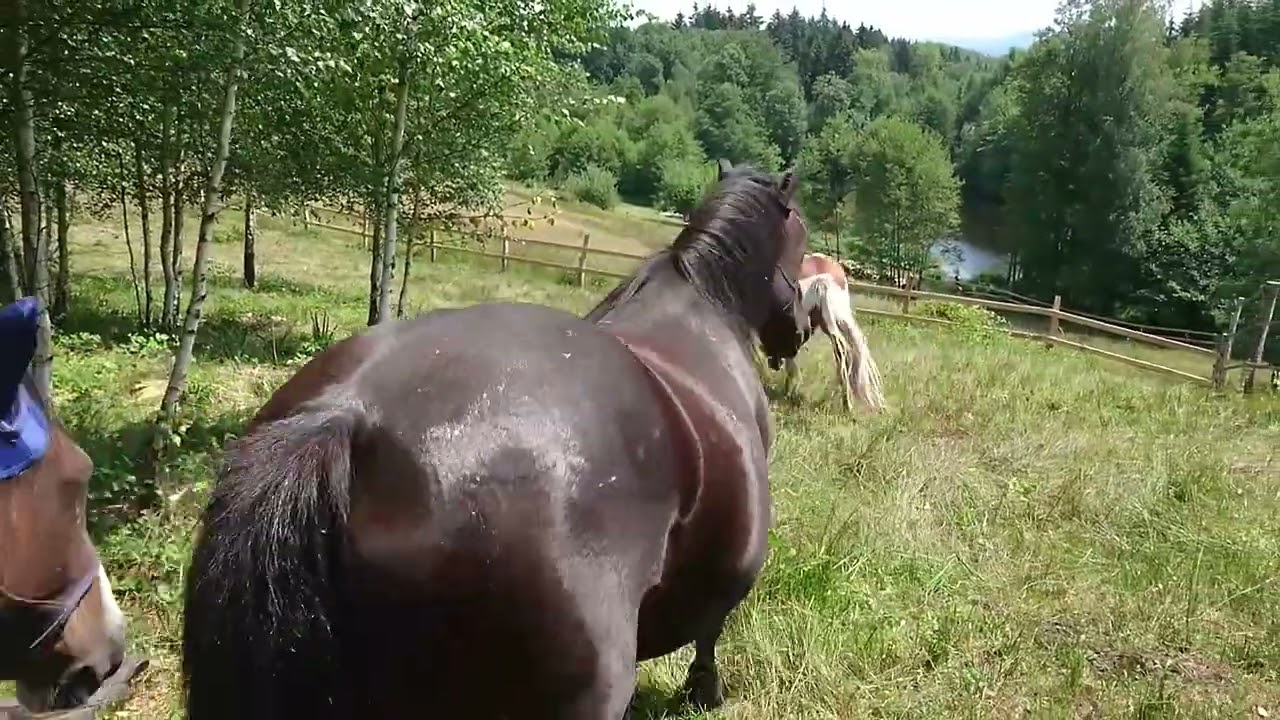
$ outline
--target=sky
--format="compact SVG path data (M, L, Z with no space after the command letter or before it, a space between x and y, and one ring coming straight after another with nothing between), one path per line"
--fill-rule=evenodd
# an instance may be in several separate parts
M828 15L856 26L860 22L877 27L890 36L922 40L970 39L991 40L1034 31L1050 25L1059 0L826 0L756 0L757 14L767 19L776 9L788 14L794 6L805 16L817 16L825 5ZM635 8L653 13L663 19L670 19L679 11L689 13L694 0L629 0ZM710 4L721 9L731 8L736 11L744 10L749 0L704 0L698 4ZM1184 5L1190 0L1175 0L1176 5Z

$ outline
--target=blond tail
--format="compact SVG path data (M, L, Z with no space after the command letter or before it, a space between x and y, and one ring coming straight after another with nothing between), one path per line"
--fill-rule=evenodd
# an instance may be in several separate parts
M883 391L881 376L877 365L871 353L866 337L854 318L851 299L846 291L842 302L833 302L837 317L837 326L847 342L853 348L852 368L854 392L860 401L874 411L883 411L887 406Z

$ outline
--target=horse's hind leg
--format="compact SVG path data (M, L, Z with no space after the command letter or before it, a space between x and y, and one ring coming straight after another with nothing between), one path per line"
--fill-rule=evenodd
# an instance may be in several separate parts
M590 665L590 669L583 673L583 682L571 702L563 706L553 716L555 720L619 720L627 717L636 686L637 666L637 631L632 601L622 587L622 582L610 569L592 561L571 560L562 568L563 580L574 599L575 607L571 614L581 621L581 627L561 633L562 646L552 651L560 654L571 653Z
M795 357L783 359L785 373L784 378L784 395L791 396L795 390L796 380L798 373L798 364Z
M745 559L739 575L733 584L723 586L728 591L720 602L709 608L707 613L701 616L701 621L693 636L696 654L689 667L686 679L679 697L682 702L700 710L710 710L721 706L725 700L725 688L718 670L716 659L716 647L729 616L747 596L759 575L766 549L763 544Z
M632 664L626 672L612 671L600 677L595 686L584 692L580 699L563 714L556 715L557 720L626 720L631 717L631 704L635 689L635 676L634 653L632 653Z
M682 692L682 701L700 710L708 710L716 708L723 704L725 699L724 687L716 665L715 651L727 616L721 618L710 627L695 642L695 656L690 666Z
M632 700L635 693L637 675L634 627L630 633L609 633L596 639L597 666L593 683L583 690L575 702L564 713L555 715L556 720L624 720L630 717Z

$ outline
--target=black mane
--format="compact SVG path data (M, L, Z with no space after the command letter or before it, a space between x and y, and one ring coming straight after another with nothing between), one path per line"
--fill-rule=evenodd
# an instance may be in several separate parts
M629 279L624 280L584 317L596 323L616 307L632 298L653 279L653 272L667 263L705 299L751 327L757 327L763 322L766 311L763 302L782 249L779 237L788 209L783 202L773 177L757 169L739 166L732 169L720 184L695 209L685 227L669 247L656 252L644 260Z

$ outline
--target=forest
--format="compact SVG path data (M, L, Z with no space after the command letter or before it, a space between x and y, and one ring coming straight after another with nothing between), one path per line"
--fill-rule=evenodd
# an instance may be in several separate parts
M548 184L605 207L621 199L681 211L691 206L710 180L709 160L720 157L775 167L795 163L806 179L808 220L855 261L888 276L921 274L932 263L928 250L938 239L963 231L970 242L1010 256L1009 269L981 279L1046 301L1058 293L1073 308L1142 323L1207 330L1221 329L1233 297L1257 298L1263 281L1280 276L1277 187L1280 176L1280 76L1275 67L1280 47L1280 1L1213 0L1191 15L1174 16L1164 4L1140 0L1069 2L1029 50L994 58L953 47L890 38L875 28L793 13L766 18L703 7L669 21L609 29L608 39L578 60L595 93L571 113L552 108L518 137L507 172L524 182Z
M378 0L307 3L290 0L87 0L73 4L15 0L0 18L0 111L8 130L0 173L0 299L31 293L47 301L36 375L49 384L51 339L75 292L69 237L81 216L120 217L134 277L137 326L170 333L179 348L157 422L165 428L181 395L206 297L206 266L214 219L233 203L253 212L294 213L307 201L362 209L372 220L368 321L388 318L404 216L418 225L502 217L500 198L508 181L552 190L605 208L624 201L685 213L710 185L716 158L799 170L815 246L833 248L881 279L929 275L935 242L960 235L1010 257L1009 269L980 279L1040 299L1061 295L1067 307L1139 322L1204 330L1222 329L1233 297L1257 298L1264 280L1280 277L1280 69L1280 0L1213 0L1185 17L1152 0L1071 0L1029 49L994 58L951 46L892 38L875 28L830 18L694 7L674 18L636 22L608 0L544 0L533 13L519 0ZM256 271L250 223L246 221L244 283L252 288Z

